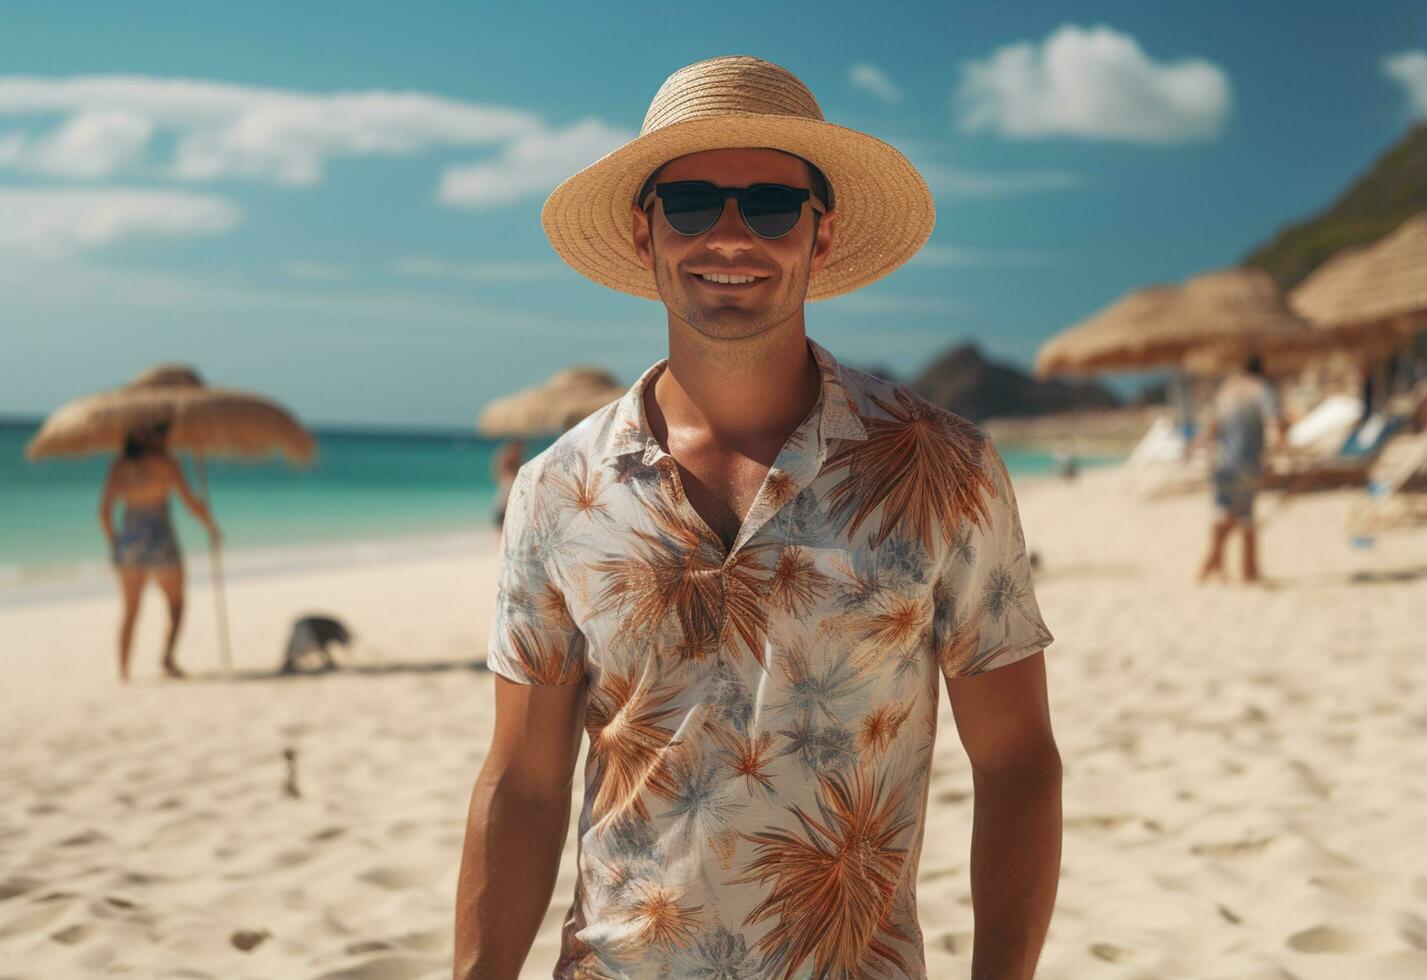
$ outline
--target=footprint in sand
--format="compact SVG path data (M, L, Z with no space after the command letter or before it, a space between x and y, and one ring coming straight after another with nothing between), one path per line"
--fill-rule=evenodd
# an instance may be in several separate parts
M1100 960L1111 963L1127 962L1133 959L1136 955L1134 951L1106 943L1092 943L1089 947L1090 954Z
M0 902L24 894L39 886L42 882L38 880L22 878L13 878L0 882Z
M1349 931L1326 925L1320 925L1294 934L1287 939L1287 945L1298 952L1311 953L1346 953L1366 950L1370 944L1365 938Z
M952 933L948 932L930 937L932 943L937 947L949 953L956 955L968 954L972 951L973 934L969 932Z
M1215 843L1202 843L1193 845L1190 851L1196 855L1214 857L1233 857L1260 852L1276 839L1276 835L1270 835L1265 837Z
M1385 882L1376 876L1368 874L1350 874L1346 875L1314 875L1309 877L1309 882L1332 894L1354 900L1365 900L1377 898L1385 891Z
M86 923L78 923L53 933L50 938L54 941L67 945L75 945L81 942L93 932L93 926Z
M390 890L399 890L412 887L420 881L419 876L406 869L378 867L369 870L357 876L359 880Z
M1427 950L1427 921L1416 915L1407 912L1399 918L1398 935L1412 947L1421 950Z
M936 802L949 805L959 804L971 798L973 794L971 791L957 790L947 790L938 793L936 796Z

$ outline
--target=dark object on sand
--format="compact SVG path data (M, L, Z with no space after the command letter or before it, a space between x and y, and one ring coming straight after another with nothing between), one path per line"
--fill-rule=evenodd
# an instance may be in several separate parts
M249 952L270 937L271 933L265 929L260 930L239 930L234 932L230 938L231 944L240 951Z
M290 747L283 749L283 755L286 765L286 778L283 789L286 796L296 799L301 796L297 781L297 773L296 769L297 751Z
M341 622L327 617L309 616L296 621L280 672L284 674L332 670L337 666L328 649L328 644L335 642L345 647L350 645L351 637L347 629ZM314 659L318 662L315 668L305 666L305 661Z

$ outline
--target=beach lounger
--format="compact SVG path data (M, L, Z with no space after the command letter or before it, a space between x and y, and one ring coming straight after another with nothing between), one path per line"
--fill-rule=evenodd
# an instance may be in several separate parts
M1371 470L1390 440L1406 426L1406 418L1396 414L1375 413L1351 431L1340 447L1331 454L1319 456L1281 456L1272 460L1264 475L1262 487L1291 493L1367 486Z
M1356 503L1349 517L1350 533L1356 538L1392 528L1427 524L1427 431L1400 440L1394 447L1396 459L1384 460L1386 472L1374 471L1375 478L1369 481L1365 498Z
M1363 403L1360 398L1345 394L1334 394L1326 397L1295 422L1288 430L1287 441L1290 452L1329 452L1341 447L1363 415Z
M1146 499L1199 490L1207 486L1209 470L1208 457L1191 437L1187 437L1183 426L1170 416L1162 415L1156 418L1128 458L1123 471L1126 485L1135 496Z
M1292 453L1271 458L1263 483L1264 488L1279 489L1289 493L1350 487L1367 487L1373 468L1393 439L1401 433L1411 430L1427 401L1427 383L1388 401L1383 410L1374 413L1352 429L1335 451L1326 455L1300 456Z

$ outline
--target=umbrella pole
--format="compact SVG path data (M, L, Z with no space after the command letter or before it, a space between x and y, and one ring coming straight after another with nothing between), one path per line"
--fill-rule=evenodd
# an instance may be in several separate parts
M227 672L232 670L229 629L226 606L226 600L221 558L219 545L215 540L210 547L211 568L214 587L220 650L223 669ZM201 493L205 506L211 512L210 496L204 455L200 452L195 455Z

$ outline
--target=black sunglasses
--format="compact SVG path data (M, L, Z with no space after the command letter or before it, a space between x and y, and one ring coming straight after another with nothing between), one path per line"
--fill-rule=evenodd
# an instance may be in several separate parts
M711 182L690 180L656 184L654 193L663 203L664 214L670 226L682 236L695 236L705 233L719 221L726 198L735 197L745 224L754 234L766 239L778 239L791 231L799 222L804 200L818 213L826 213L826 209L807 189L772 183L755 183L745 188L719 187ZM646 209L653 198L641 205Z

